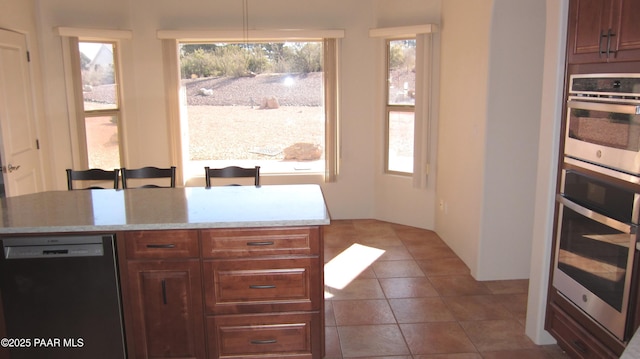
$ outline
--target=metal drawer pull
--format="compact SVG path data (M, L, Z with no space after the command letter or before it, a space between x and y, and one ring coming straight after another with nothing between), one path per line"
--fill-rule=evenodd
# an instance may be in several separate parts
M174 244L147 244L146 247L149 248L174 248L177 246Z
M607 35L607 48L606 52L607 58L610 56L610 53L614 53L614 54L618 51L612 50L611 49L611 38L616 35L612 32L612 29L609 29Z
M166 283L165 279L162 279L161 284L162 290L162 294L163 304L166 305L167 303Z
M274 242L272 241L259 241L257 242L247 242L247 246L265 246L274 245Z
M249 288L252 289L273 289L277 287L274 285L250 285Z
M584 343L583 343L579 340L574 340L573 343L574 347L576 347L579 351L583 353L587 353L588 351L588 349Z
M266 340L253 340L252 339L251 344L261 345L266 344L273 344L277 343L277 340L275 339L270 339Z

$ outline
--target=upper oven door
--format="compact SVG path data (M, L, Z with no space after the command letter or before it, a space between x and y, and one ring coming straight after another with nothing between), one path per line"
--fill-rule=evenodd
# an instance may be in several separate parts
M634 175L640 175L640 106L634 104L596 102L578 97L572 97L567 103L567 124L565 140L565 156L571 157Z

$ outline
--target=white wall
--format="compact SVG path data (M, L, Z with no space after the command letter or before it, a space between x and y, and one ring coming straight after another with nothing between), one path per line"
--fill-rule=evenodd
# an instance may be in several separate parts
M488 84L491 14L492 0L480 0L471 2L464 0L445 0L442 4L440 93L441 98L439 120L437 162L437 200L444 202L444 208L436 213L436 230L440 236L458 255L467 265L475 276L477 272L480 235L482 229L481 214L483 201L485 148L487 121L487 88Z
M438 181L437 198L445 203L444 209L438 211L436 218L436 230L446 243L465 261L475 279L484 280L527 278L529 274L531 236L536 174L540 98L541 93L542 55L544 40L544 3L536 0L488 0L480 1L448 0L443 2L441 96L440 129L438 157Z
M381 55L376 40L368 37L368 29L380 26L400 26L421 24L439 19L439 0L422 0L314 1L262 0L249 2L250 28L340 28L346 30L346 36L342 41L342 78L341 169L338 183L322 184L332 218L374 218L378 208L383 208L381 219L427 228L433 227L433 200L422 190L416 193L406 181L376 184L375 179L382 169L378 159L382 149L378 140L380 133L381 87L377 79L383 75L377 62ZM54 31L57 26L132 30L134 39L122 42L124 113L123 128L128 156L125 161L128 166L153 165L170 165L169 131L165 106L161 43L156 37L156 30L219 29L240 29L242 25L242 3L236 0L184 0L176 2L149 0L116 0L105 2L78 0L36 0L41 29L39 35L43 40L43 60L46 77L45 90L48 95L47 110L54 140L52 166L56 170L50 188L64 189L64 174L61 169L72 166L70 139L64 82L61 41ZM293 179L265 179L264 183L288 183ZM380 194L396 193L391 199Z
M559 148L562 111L563 82L565 69L564 64L566 41L566 32L568 12L568 0L546 0L546 29L544 59L543 88L543 96L541 102L541 111L539 137L538 163L533 233L533 240L531 248L531 266L529 284L529 298L527 307L526 334L538 344L548 344L556 341L544 329L544 323L552 246L554 215L554 203L556 190L557 162Z
M544 329L549 265L551 249L556 171L562 92L567 0L526 1L490 0L475 3L476 7L463 6L463 1L446 0L443 5L441 96L438 190L436 194L447 202L447 211L437 211L436 231L463 259L478 279L506 278L530 278L526 332L537 345L556 342ZM461 102L454 100L462 88L470 100Z
M481 214L482 230L480 236L478 267L476 273L477 279L503 279L528 278L532 234L535 193L542 84L545 16L545 3L538 0L494 0L491 28L489 78L487 90L488 106L484 169L484 200Z
M437 31L431 37L432 58L427 60L432 66L432 101L430 112L430 130L423 140L430 149L427 153L430 170L426 182L415 188L412 177L393 175L384 173L384 150L376 150L375 155L374 171L375 175L375 218L391 222L412 225L424 228L434 229L435 224L436 156L437 142L438 116L439 61L440 35ZM376 27L394 27L403 26L409 23L420 23L441 24L440 15L441 11L439 2L430 2L415 0L416 6L398 7L397 3L390 1L379 2L378 15ZM376 82L376 102L380 110L373 113L376 125L375 132L375 148L380 149L384 148L385 122L383 112L385 85L384 77L380 76ZM385 70L385 56L377 56L375 74L383 74ZM376 54L385 54L385 39L377 39L375 50ZM427 9L428 18L424 18L422 12L414 13L415 8Z

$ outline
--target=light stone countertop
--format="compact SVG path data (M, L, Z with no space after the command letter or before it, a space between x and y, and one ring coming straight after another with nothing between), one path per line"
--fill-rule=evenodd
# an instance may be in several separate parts
M52 191L0 199L1 222L0 234L134 230L261 227L328 225L330 220L321 189L318 185L270 185L266 186L239 186L168 188L147 188L120 190L105 189L99 190Z

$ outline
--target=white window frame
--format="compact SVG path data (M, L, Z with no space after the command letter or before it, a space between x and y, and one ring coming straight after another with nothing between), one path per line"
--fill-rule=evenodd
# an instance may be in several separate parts
M426 187L430 169L431 131L431 83L433 62L431 58L432 54L432 34L438 31L438 26L433 24L370 29L369 37L379 39L385 43L384 52L388 50L386 44L388 40L416 38L416 92L414 128L414 158L413 173L411 175L414 187ZM385 140L385 152L384 172L391 175L399 173L386 171L387 166L388 144ZM387 110L388 98L385 98L383 108L385 121L389 122ZM387 78L388 70L385 65L384 85L388 88ZM388 127L385 125L385 139L388 137ZM384 89L385 96L388 89ZM385 54L385 63L387 57Z
M391 42L401 40L416 40L417 42L415 35L401 38L385 39L385 79L387 79L387 84L385 87L385 145L384 168L385 173L407 176L413 176L413 170L409 172L394 170L390 169L390 157L389 155L391 143L391 121L390 114L393 112L397 112L412 113L414 117L414 132L415 130L415 126L416 104L390 104L390 98L388 78L390 71L390 62ZM416 81L419 75L417 70L416 71ZM415 134L414 136L414 144L415 142Z
M85 117L112 116L117 117L117 126L120 163L123 167L125 151L123 137L122 124L124 116L122 96L121 97L122 81L119 50L122 40L131 40L132 32L128 30L90 29L81 28L59 27L56 32L63 38L62 44L63 48L63 60L65 69L67 86L68 109L70 114L70 118L72 157L72 162L74 169L85 169L89 168L86 140ZM85 111L80 64L80 54L78 44L81 42L97 42L112 43L114 47L114 71L118 100L118 109Z
M204 30L200 31L160 30L156 33L158 38L163 41L163 51L167 104L167 111L170 125L171 151L172 160L181 170L177 177L180 184L185 182L185 157L188 153L188 142L185 138L185 131L181 128L180 113L180 97L187 95L181 92L180 83L178 48L178 43L187 42L239 42L290 41L323 41L323 48L325 52L324 69L325 84L324 88L325 108L325 172L323 178L324 182L333 182L337 180L339 165L339 135L338 131L339 115L339 39L344 38L344 30L330 30ZM334 61L329 61L327 56L328 50L335 55L330 57ZM201 175L197 174L186 174L189 177L197 177ZM283 174L283 176L294 176L297 174ZM332 81L331 85L327 85L326 81Z

